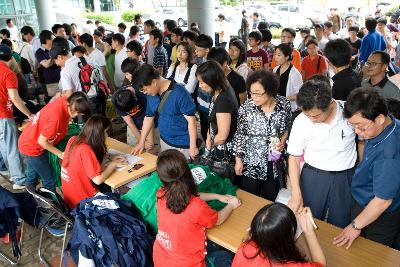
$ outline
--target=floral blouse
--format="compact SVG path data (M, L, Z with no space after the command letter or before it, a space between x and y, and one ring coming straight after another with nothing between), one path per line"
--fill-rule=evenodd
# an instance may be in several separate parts
M270 152L270 138L275 136L280 138L289 127L292 114L289 100L285 97L277 95L276 98L276 104L273 112L269 118L259 107L257 107L252 99L248 99L240 108L238 112L238 125L234 140L234 154L238 157L242 159L244 166L244 176L255 179L266 180L267 178L268 160ZM273 169L274 179L278 178L278 173L277 164L273 164Z

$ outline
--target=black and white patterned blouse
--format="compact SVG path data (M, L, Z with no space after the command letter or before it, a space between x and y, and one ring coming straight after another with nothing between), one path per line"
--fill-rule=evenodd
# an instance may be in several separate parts
M243 175L254 179L267 180L268 159L270 151L270 138L275 136L280 138L289 127L292 117L290 102L284 97L278 95L276 98L276 104L273 112L269 118L259 107L257 107L252 99L248 99L240 108L238 114L238 125L234 140L234 154L243 160L244 167ZM278 171L275 164L273 164L274 179L278 178Z

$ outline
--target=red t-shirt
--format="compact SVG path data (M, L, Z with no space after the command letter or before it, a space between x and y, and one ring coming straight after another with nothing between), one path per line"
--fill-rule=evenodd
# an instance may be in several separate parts
M92 197L97 193L97 189L91 180L101 174L101 166L96 157L95 153L89 145L85 143L81 143L75 146L70 155L70 147L72 143L77 137L72 137L67 144L62 163L61 173L62 189L65 202L70 208L74 208L81 200Z
M255 53L250 49L247 53L246 56L246 62L249 68L253 70L254 71L263 69L265 64L269 63L268 60L268 55L263 49L259 49L259 51Z
M232 267L257 267L261 266L266 267L271 267L269 259L265 258L260 255L252 259L246 258L245 255L250 258L252 258L258 251L258 246L253 242L251 242L246 245L242 244L237 251L232 264ZM319 263L312 262L298 263L294 262L290 262L285 264L273 264L273 267L324 267Z
M305 73L305 79L307 79L316 74L321 73L322 73L328 69L327 63L324 56L318 55L316 55L313 60L309 57L311 56L307 56L303 59L302 64L302 69ZM318 61L320 60L319 68L317 68L318 66Z
M206 239L205 228L210 228L214 226L218 219L218 213L212 209L202 200L198 197L193 197L184 211L179 214L175 214L166 207L166 198L159 198L163 196L163 188L157 191L157 207L158 233L154 244L153 257L155 267L206 267L204 259L206 252L205 245Z
M8 94L8 90L11 89L17 90L18 86L18 80L16 75L4 62L0 61L0 118L13 118L13 104Z
M18 142L18 147L21 153L28 156L38 156L44 153L44 148L37 142L40 134L46 137L51 145L55 145L61 141L67 134L70 117L67 106L67 97L61 97L48 104L36 114L32 120L22 132Z

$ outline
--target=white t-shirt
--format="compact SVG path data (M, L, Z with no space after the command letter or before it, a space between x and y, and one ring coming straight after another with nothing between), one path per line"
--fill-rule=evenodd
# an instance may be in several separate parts
M342 101L336 101L337 105L337 111L334 119L331 124L321 123L314 123L303 113L297 116L293 124L288 145L288 153L294 156L300 156L304 154L304 159L306 163L316 168L327 171L342 171L354 167L357 158L354 129L349 125L347 121L343 116L343 109L338 102L345 103Z
M99 49L95 48L88 56L88 57L93 63L94 64L98 66L98 67L102 67L106 65L105 57L104 55Z
M65 66L61 69L60 76L60 83L62 91L71 90L74 92L77 91L82 91L82 87L80 81L79 75L80 73L80 69L78 65L80 61L80 59L74 56L72 56L65 62ZM88 64L93 65L93 63L89 58L85 56L85 58ZM89 96L89 91L88 94Z
M174 79L175 82L184 86L185 88L190 94L193 93L196 87L197 83L198 82L195 74L197 69L197 65L195 64L193 65L192 65L188 79L187 84L184 84L184 80L188 70L188 67L186 67L182 70L179 65L176 68ZM166 77L170 78L173 73L175 65L176 64L171 64L171 65L168 70Z
M343 28L338 32L338 38L343 39L349 38L349 32L347 27Z
M122 63L127 57L127 51L125 47L118 52L116 52L115 57L115 63L114 82L116 87L121 87L123 83L125 75L122 71L121 68Z
M10 28L11 27L6 26L6 30L7 28L10 32L10 39L14 41L18 41L20 39L19 36L19 32L17 26L14 25L14 26Z

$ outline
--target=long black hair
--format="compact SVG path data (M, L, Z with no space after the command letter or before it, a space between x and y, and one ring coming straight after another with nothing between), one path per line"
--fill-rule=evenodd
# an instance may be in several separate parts
M233 40L233 41L229 43L229 47L232 46L234 46L240 50L240 54L238 58L238 60L235 67L238 67L246 61L246 49L245 45L242 40L237 39L239 40Z
M161 180L164 184L164 194L161 198L166 198L167 207L172 213L178 214L184 211L189 203L191 198L194 196L198 196L197 187L185 157L182 153L174 149L169 149L160 153L157 159L157 172Z
M289 262L306 262L306 259L296 246L295 241L295 235L297 228L297 223L296 218L292 210L285 205L278 203L273 203L267 205L257 212L251 223L249 236L245 242L245 246L250 242L254 242L257 246L258 250L256 254L247 256L243 248L243 254L245 258L250 259L256 258L258 256L268 258L271 263L276 263L283 264Z
M81 131L74 141L72 143L69 150L67 161L67 166L68 164L73 150L75 146L79 144L84 143L88 144L93 150L100 165L107 151L105 141L106 135L105 137L104 131L110 129L111 123L109 119L101 115L94 115L88 119Z
M223 70L220 64L213 60L210 60L203 63L197 68L196 73L196 77L200 77L207 85L211 87L213 91L219 90L223 91L228 90L228 82L225 75Z

